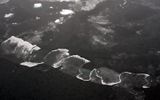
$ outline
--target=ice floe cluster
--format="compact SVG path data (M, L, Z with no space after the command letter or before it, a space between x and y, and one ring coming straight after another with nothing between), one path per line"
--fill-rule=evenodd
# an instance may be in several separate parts
M51 67L61 71L62 72L77 78L83 81L88 81L99 84L103 85L112 86L114 85L129 89L130 90L134 89L134 87L141 88L149 88L151 84L150 85L151 81L149 78L150 76L149 74L141 73L137 73L125 72L119 73L113 70L106 67L99 67L93 68L96 66L91 66L93 67L92 69L88 69L83 66L87 64L92 62L91 61L82 57L78 55L70 55L69 50L67 49L59 49L53 50L48 53L39 61L34 60L33 53L33 52L37 52L42 49L41 48L28 42L14 36L12 36L6 40L2 42L1 47L4 52L4 54L9 55L14 55L16 58L23 59L23 61L25 61L20 64L29 67L34 67L39 64L45 64L51 66ZM39 53L36 53L36 55L39 55Z

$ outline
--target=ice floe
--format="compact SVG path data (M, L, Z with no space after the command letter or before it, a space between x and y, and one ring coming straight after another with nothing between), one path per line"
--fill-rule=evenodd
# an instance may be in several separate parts
M62 18L61 16L60 18L55 20L54 22L57 24L63 24L64 20L63 16Z
M4 18L10 18L14 16L14 14L12 13L8 13L4 15Z
M0 0L0 4L4 4L9 2L11 0Z
M38 62L40 63L36 62L24 62L20 63L20 65L29 67L33 67L39 65L39 64L43 64L45 62Z
M6 40L2 42L1 46L3 51L4 51L5 54L12 54L16 56L16 57L21 59L26 60L31 53L35 50L40 50L40 48L38 46L34 45L33 45L30 43L14 36L12 36Z
M79 74L79 69L85 64L90 62L90 61L84 58L77 55L74 55L70 56L66 58L63 60L61 66L62 64L61 71L63 71L65 73L70 74L75 76Z
M70 15L74 14L74 11L69 9L62 9L62 11L60 11L60 14L63 15Z
M47 54L44 58L44 62L48 65L50 65L54 68L57 68L61 66L62 61L60 61L69 56L69 52L68 54L69 50L65 49L55 49L57 50L53 50Z
M42 7L42 3L35 3L34 6L34 8L41 8Z

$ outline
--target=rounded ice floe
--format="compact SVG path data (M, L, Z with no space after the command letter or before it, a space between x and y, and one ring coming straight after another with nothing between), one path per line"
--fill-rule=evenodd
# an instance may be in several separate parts
M44 62L48 65L52 66L53 68L57 68L61 66L61 60L69 56L69 52L68 54L69 50L67 49L55 49L57 50L53 50L47 54L44 58Z
M82 67L82 68L79 69L79 74L77 74L76 78L81 80L84 81L90 81L90 74L92 70L86 69Z
M119 75L119 73L115 72L115 71L105 67L100 67L102 68L98 68L97 71L97 76L101 78L101 83L104 85L109 85L110 86L115 85L121 82Z
M73 76L77 76L79 73L79 69L85 64L90 62L90 61L84 58L77 55L74 55L70 56L64 59L63 60L61 63L62 66L60 70L65 73L69 74Z

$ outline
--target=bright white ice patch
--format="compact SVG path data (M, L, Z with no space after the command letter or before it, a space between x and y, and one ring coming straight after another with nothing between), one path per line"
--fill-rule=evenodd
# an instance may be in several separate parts
M57 24L63 24L64 20L64 18L62 17L60 18L55 20L54 22Z
M61 2L77 2L81 0L79 0L58 0Z
M40 20L40 17L38 16L37 15L35 19L37 20Z
M9 14L5 14L4 17L5 18L9 18L15 15L12 13L7 13Z
M30 67L34 67L38 65L43 64L43 62L38 63L36 62L23 62L19 64L25 66Z
M10 1L11 0L0 0L0 4L4 4Z
M60 14L63 15L70 15L74 14L74 11L67 9L62 9L64 10L60 11Z
M53 7L51 6L48 8L53 9Z
M60 23L61 22L60 19L58 19L54 21L56 22L54 23Z
M35 3L34 6L34 8L41 8L42 7L42 3Z

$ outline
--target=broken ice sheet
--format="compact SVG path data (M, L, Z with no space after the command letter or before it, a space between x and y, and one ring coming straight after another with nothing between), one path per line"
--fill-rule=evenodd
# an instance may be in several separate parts
M103 86L102 82L102 78L97 74L97 69L93 69L90 73L89 78L90 76L90 81L98 84L102 84Z
M81 10L88 11L92 10L100 3L106 0L86 0L84 4L83 6L82 4ZM84 2L82 1L81 1L82 3Z
M107 85L111 86L117 84L121 82L119 75L119 73L115 72L115 71L105 67L102 67L97 69L97 74L101 79L103 85Z
M84 81L90 81L98 84L112 86L120 83L121 81L119 77L119 74L116 72L108 68L102 67L101 68L97 68L96 70L96 68L92 70L90 70L82 68L78 71L81 73L76 76L76 77L81 80Z
M121 86L127 88L132 88L130 87L134 88L132 87L141 88L149 88L151 84L151 81L149 77L151 76L149 74L141 73L136 73L126 72L122 72L120 75L121 82Z
M75 77L78 79L85 81L90 81L90 74L91 70L86 69L82 67L82 68L79 69L79 74Z
M2 51L3 49L4 54L9 55L13 55L18 58L25 61L29 58L30 54L32 54L32 53L34 50L37 51L41 49L37 46L35 45L33 45L30 43L14 36L11 36L11 37L1 43Z

